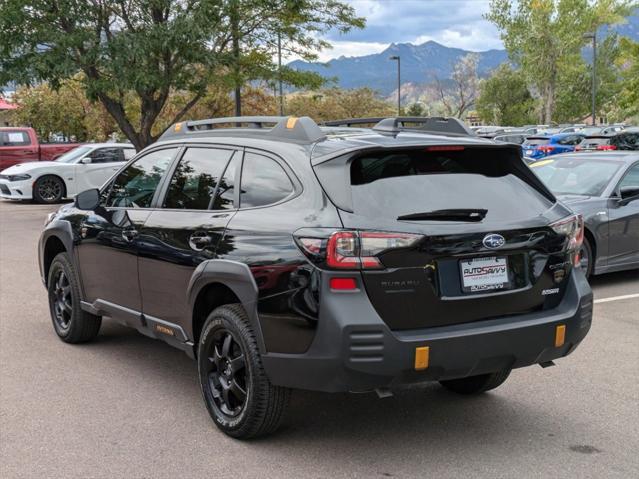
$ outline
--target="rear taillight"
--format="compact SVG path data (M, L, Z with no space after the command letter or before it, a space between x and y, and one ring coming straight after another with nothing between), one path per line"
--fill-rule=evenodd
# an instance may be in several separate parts
M551 228L558 234L566 236L566 251L572 255L574 265L577 266L579 263L579 252L583 242L584 236L584 226L583 217L580 215L572 215L568 217L551 224Z
M576 146L575 149L575 151L582 151L582 147L580 146Z
M385 268L377 256L390 250L409 247L417 243L424 236L416 234L368 231L338 231L325 238L296 237L297 243L308 257L316 263L324 263L328 268L346 270L371 269L380 269Z
M545 153L549 153L553 151L555 148L554 146L548 145L543 145L538 147L539 150Z
M596 149L602 151L608 151L615 150L618 148L614 145L598 145Z

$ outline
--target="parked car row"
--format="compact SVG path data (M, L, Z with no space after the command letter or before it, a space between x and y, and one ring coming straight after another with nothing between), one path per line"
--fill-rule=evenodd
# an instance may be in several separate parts
M479 136L501 142L513 143L522 145L522 154L533 160L556 154L577 151L639 150L639 127L627 127L623 125L611 125L599 127L580 125L549 127L542 125L518 128L506 127L475 127L475 133Z

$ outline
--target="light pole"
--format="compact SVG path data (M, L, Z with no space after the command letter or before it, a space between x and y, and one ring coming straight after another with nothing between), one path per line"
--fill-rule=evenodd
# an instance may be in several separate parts
M592 40L593 51L592 74L592 104L591 108L592 124L594 127L596 124L596 59L597 61L596 52L596 32L584 33L583 38Z
M401 78L400 74L401 70L401 59L399 55L389 57L389 59L397 61L397 115L401 117Z
M278 75L279 97L279 112L280 116L284 116L284 102L283 95L282 72L282 61L281 38L281 33L278 29L277 40L278 62Z

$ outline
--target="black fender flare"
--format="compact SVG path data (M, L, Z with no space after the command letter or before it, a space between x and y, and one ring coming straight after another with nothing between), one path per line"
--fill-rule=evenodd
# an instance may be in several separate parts
M246 264L235 261L222 259L213 259L202 262L192 274L187 290L187 295L190 311L193 312L198 295L203 288L212 283L219 283L229 288L237 297L247 313L251 326L255 334L260 352L265 354L266 350L257 312L258 290L254 277ZM190 327L192 336L195 337Z
M77 272L77 263L75 255L74 241L74 237L71 223L68 221L54 219L44 230L41 235L38 248L38 262L40 270L40 275L46 286L45 267L44 263L45 257L45 247L48 241L52 237L54 237L61 241L73 264Z

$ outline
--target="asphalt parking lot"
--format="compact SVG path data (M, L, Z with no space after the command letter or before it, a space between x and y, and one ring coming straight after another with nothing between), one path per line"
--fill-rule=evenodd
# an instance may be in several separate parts
M212 424L200 398L195 363L183 353L118 325L105 322L97 342L74 347L57 340L50 322L45 292L38 275L36 245L45 215L55 207L0 202L0 478L43 478L302 477L320 478L355 477L505 477L639 477L639 297L613 298L639 293L639 272L609 274L592 280L596 300L614 299L596 303L592 331L578 350L551 368L532 367L515 371L501 388L477 398L460 398L434 384L397 391L393 398L379 399L373 394L347 395L294 392L285 427L275 436L251 442L238 442L223 435Z

